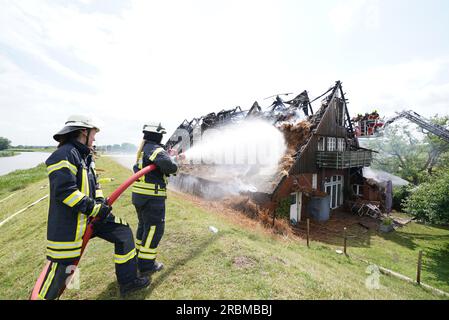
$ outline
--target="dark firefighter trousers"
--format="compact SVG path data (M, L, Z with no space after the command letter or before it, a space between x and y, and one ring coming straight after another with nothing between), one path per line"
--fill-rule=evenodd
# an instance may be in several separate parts
M136 234L136 246L138 254L138 266L140 271L143 272L151 270L156 259L158 245L164 233L165 225L165 199L153 197L146 197L145 201L137 203L134 203L138 217L138 226Z
M137 261L133 235L131 229L127 223L120 218L115 217L111 214L105 221L96 223L94 227L93 237L98 237L107 241L115 244L115 253L114 258L116 275L119 285L124 284L134 280L137 276ZM52 261L39 293L40 298L48 300L58 299L60 290L65 286L69 276L74 270L73 262L56 262ZM95 286L95 284L90 285Z

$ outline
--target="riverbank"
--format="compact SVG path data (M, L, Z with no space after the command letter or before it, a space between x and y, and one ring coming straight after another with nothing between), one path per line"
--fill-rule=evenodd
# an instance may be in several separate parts
M19 154L18 152L14 151L7 150L3 150L1 151L0 152L0 158L3 157L11 157Z
M46 152L51 153L55 151L56 149L56 147L46 147L38 148L40 147L32 148L14 148L14 147L6 150L6 151L19 152Z

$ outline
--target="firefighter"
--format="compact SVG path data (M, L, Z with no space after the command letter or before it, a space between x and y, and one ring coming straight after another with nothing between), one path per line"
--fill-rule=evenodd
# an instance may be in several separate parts
M136 234L136 246L138 253L138 267L141 275L150 275L154 272L159 271L163 268L163 263L156 261L157 247L164 233L165 223L165 207L166 191L168 180L168 176L177 172L178 168L174 158L169 155L164 149L161 143L163 136L166 132L160 123L150 123L143 126L143 140L137 153L137 161L133 168L135 172L151 164L155 164L157 168L146 175L134 183L132 190L132 202L136 209L138 217L138 226Z
M114 257L115 269L121 295L146 287L151 283L148 277L138 277L136 251L132 232L128 224L123 220L113 215L102 193L101 187L97 182L92 153L92 145L99 128L88 117L76 115L69 117L63 128L52 137L59 142L57 150L45 161L50 184L49 207L47 231L47 258L51 263L39 292L39 299L55 299L59 297L60 290L66 285L67 278L74 269L73 263L80 259L83 236L86 230L88 220L97 217L99 221L94 224L93 237L97 236L115 245L115 253Z

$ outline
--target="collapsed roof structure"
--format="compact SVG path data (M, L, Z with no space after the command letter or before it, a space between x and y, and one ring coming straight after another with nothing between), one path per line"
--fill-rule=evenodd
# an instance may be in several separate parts
M215 176L217 166L203 163L181 165L180 174L170 179L173 186L183 191L207 198L221 198L230 194L249 194L258 202L274 209L279 199L295 195L296 209L300 219L300 209L306 205L308 197L328 195L330 199L330 208L336 208L342 205L345 197L343 190L353 190L354 185L363 185L363 175L362 168L370 166L372 159L372 151L360 147L349 114L341 82L337 81L334 85L321 95L311 101L306 90L289 100L284 100L277 94L272 104L264 110L256 101L250 109L244 111L239 107L214 113L190 120L184 120L178 128L188 133L190 146L195 147L195 132L200 135L206 130L212 128L223 128L232 124L242 124L250 120L259 119L270 123L285 135L286 150L279 162L275 174L264 176L256 165L248 168L235 180L229 173ZM184 153L179 132L174 132L166 146ZM321 104L317 111L313 112L312 103L320 99ZM257 187L248 189L248 185ZM355 192L361 192L361 187Z

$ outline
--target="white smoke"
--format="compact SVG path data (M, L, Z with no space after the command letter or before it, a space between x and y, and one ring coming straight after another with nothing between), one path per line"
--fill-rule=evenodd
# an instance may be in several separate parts
M236 124L232 124L207 130L203 133L202 137L194 138L194 146L185 152L186 160L198 164L228 165L232 166L239 165L259 165L265 167L276 167L279 161L286 151L285 141L282 133L270 123L262 120L247 120Z
M286 151L286 144L283 134L269 122L260 120L249 120L212 129L204 132L200 141L194 139L194 146L184 153L187 163L191 163L202 169L189 173L193 176L197 176L219 183L219 190L207 190L203 185L201 188L203 195L217 192L221 195L261 191L271 185L272 178L276 175L279 162ZM207 187L215 189L218 184L213 184ZM183 185L188 181L184 177ZM201 183L198 183L195 188L199 188ZM189 190L195 189L191 185Z

